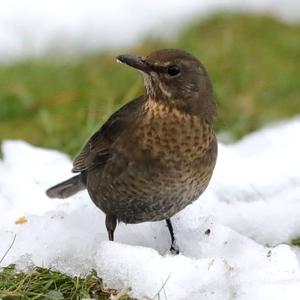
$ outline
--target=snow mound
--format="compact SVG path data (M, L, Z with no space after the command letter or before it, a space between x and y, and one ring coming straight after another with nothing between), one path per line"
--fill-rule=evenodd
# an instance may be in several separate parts
M148 36L169 36L181 30L183 26L195 18L221 11L245 12L271 14L286 21L300 21L300 2L296 0L208 0L204 1L194 0L154 0L150 1L128 0L101 1L95 0L86 1L82 0L75 1L67 0L43 0L11 0L9 1L1 1L0 8L0 61L5 62L28 57L39 57L52 53L60 53L69 56L74 54L127 47Z
M200 199L172 218L181 254L177 256L169 255L169 236L164 222L129 225L119 224L116 233L116 243L108 242L103 213L94 206L86 192L82 192L69 199L63 200L48 199L44 192L46 188L70 176L71 162L67 156L56 151L37 148L22 141L6 141L2 143L3 159L0 164L0 261L16 234L16 239L11 249L2 261L1 266L16 263L21 267L36 265L54 268L70 274L84 274L94 267L109 286L120 289L132 287L134 296L155 299L190 300L212 299L257 300L297 299L300 292L299 250L288 245L292 239L300 236L300 142L298 138L300 130L300 117L289 121L275 124L247 136L239 142L229 145L220 144L217 166L210 186Z

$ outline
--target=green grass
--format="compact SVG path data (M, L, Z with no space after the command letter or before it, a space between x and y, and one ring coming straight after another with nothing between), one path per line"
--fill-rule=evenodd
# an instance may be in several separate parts
M300 237L296 237L298 238L292 239L291 243L292 245L300 247Z
M219 119L216 125L217 131L229 131L236 139L272 121L290 117L300 112L300 25L286 25L269 17L234 15L217 15L188 28L172 41L165 42L159 40L145 41L142 46L126 51L132 53L146 54L155 49L166 47L175 47L185 49L200 58L207 68L213 81L219 109ZM113 111L126 102L143 92L142 81L138 73L124 66L114 63L117 52L85 57L75 60L39 60L22 62L9 66L0 66L0 141L4 139L24 139L36 145L58 149L73 155L79 150L85 141L109 116Z
M65 299L72 300L89 299L106 300L111 299L110 295L118 295L117 291L103 288L102 280L98 277L95 271L92 272L84 278L76 277L71 277L48 269L37 267L27 272L16 271L14 264L0 270L0 297L4 300L16 300L20 299L25 300L60 300ZM119 300L130 300L129 296L119 294Z
M265 124L279 119L288 118L300 113L300 25L286 25L269 17L234 15L217 15L187 28L175 39L169 42L157 40L145 41L142 45L126 52L132 53L145 54L159 48L170 47L181 48L191 52L199 58L207 68L213 81L219 112L219 119L216 125L216 130L229 132L236 138L259 128ZM112 112L126 102L142 93L142 80L137 72L115 63L114 58L119 52L83 57L76 60L66 60L52 59L27 61L0 67L0 141L6 139L24 139L36 145L58 149L73 155L79 150L84 142L109 116ZM66 299L78 299L91 296L109 300L109 294L102 291L102 280L93 273L85 278L71 277L46 269L38 268L26 273L18 272L11 266L0 271L0 299L49 299L49 292L55 290L61 292Z

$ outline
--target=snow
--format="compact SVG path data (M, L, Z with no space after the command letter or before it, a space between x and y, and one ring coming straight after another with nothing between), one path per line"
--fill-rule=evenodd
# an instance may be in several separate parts
M252 13L269 14L289 22L299 22L300 16L300 2L296 0L210 0L203 1L195 0L157 0L147 1L129 0L100 1L96 0L85 1L81 0L74 1L68 0L21 0L11 0L9 1L0 1L0 62L8 62L25 57L40 57L49 54L59 53L68 56L80 53L87 53L130 46L150 35L167 37L181 30L188 23L196 18L200 18L209 14L222 11L248 12Z
M16 234L16 239L11 249L2 261L1 266L16 263L23 268L33 264L53 268L71 274L84 274L95 268L108 286L120 289L132 287L134 296L141 298L160 299L185 300L217 299L252 300L298 299L300 287L299 249L288 244L292 239L300 236L300 139L300 117L287 121L273 124L230 145L220 144L217 166L210 186L200 199L173 217L174 228L181 254L173 257L168 251L170 242L165 222L148 223L133 225L119 224L116 233L116 242L108 242L104 222L104 214L93 205L86 192L82 192L69 199L62 200L48 199L44 192L46 188L70 176L71 161L65 154L32 146L23 141L5 141L2 145L3 159L0 163L0 261Z

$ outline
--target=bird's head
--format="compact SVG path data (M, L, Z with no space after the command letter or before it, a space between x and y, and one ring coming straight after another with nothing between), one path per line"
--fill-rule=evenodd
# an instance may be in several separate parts
M121 55L117 57L117 61L124 63L142 72L147 96L155 101L161 101L173 105L178 108L194 114L204 114L208 115L213 119L216 114L216 108L212 91L212 85L204 66L193 56L185 51L174 49L164 49L153 52L148 56Z

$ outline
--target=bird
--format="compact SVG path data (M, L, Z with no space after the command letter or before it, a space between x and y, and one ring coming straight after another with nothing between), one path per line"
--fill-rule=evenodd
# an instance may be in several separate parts
M92 201L106 215L105 222L109 240L114 241L114 233L118 222L133 224L145 222L165 221L170 235L171 243L170 252L177 255L179 251L172 224L171 218L197 199L206 189L212 176L217 157L217 141L213 126L217 115L217 109L213 91L212 83L204 66L198 59L188 52L177 49L160 49L146 56L121 55L116 58L117 62L124 64L139 71L143 76L145 94L129 102L112 114L99 130L92 135L73 162L73 171L77 175L50 188L45 193L51 198L66 198L86 189Z

